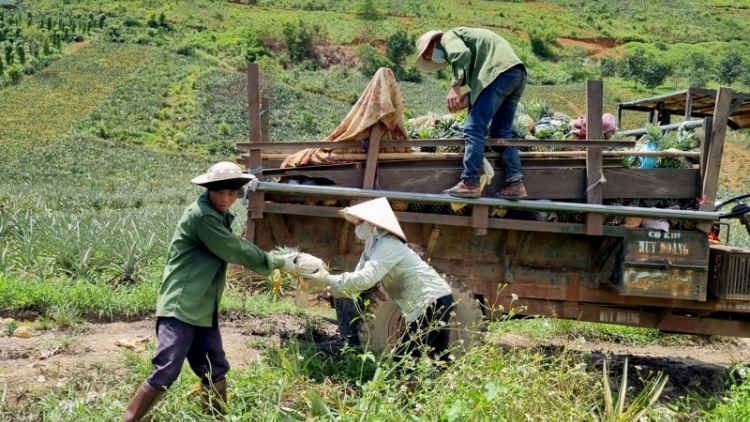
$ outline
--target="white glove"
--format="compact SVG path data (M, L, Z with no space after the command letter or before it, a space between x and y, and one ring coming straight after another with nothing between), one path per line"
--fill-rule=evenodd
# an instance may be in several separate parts
M296 253L290 253L282 255L284 259L284 265L282 268L283 271L288 272L294 272L296 268L295 267L295 259L297 258L298 254L298 253L294 252Z
M317 272L313 274L307 274L303 276L304 280L312 286L316 288L324 288L330 285L330 275L328 271L324 269L322 269Z

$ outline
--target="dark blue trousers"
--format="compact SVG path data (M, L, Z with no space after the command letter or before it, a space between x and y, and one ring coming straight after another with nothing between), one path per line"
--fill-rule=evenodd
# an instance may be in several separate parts
M211 327L200 327L189 324L172 317L158 317L156 327L158 344L156 352L152 359L154 369L147 380L148 384L155 388L168 388L178 377L186 358L192 370L200 377L203 384L214 383L223 380L230 367L226 358L218 325Z

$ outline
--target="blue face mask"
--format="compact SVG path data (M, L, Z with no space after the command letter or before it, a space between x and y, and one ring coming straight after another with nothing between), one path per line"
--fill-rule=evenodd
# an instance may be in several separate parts
M435 48L432 54L431 61L435 63L444 63L448 60L446 60L446 55L445 51L441 50L442 49Z

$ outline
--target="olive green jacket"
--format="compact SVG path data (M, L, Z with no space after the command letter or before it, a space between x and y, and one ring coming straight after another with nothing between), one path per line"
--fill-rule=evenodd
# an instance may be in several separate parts
M210 327L215 323L213 317L222 296L225 285L228 263L236 263L261 274L268 275L276 268L281 268L284 263L282 256L266 253L253 244L233 234L230 228L235 216L229 212L219 212L211 202L207 191L187 207L178 224L169 247L167 261L158 295L156 313L157 317L174 317L186 323L203 327Z
M458 27L444 33L439 46L446 52L447 62L451 65L453 76L451 85L466 84L471 88L470 99L471 104L475 103L481 92L502 73L515 66L522 63L509 43L503 38L489 30L464 27Z

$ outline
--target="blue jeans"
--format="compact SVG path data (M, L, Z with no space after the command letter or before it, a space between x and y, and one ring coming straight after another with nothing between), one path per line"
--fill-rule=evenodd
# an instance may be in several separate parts
M466 145L464 159L464 170L461 177L465 184L479 185L483 158L487 126L490 125L490 137L495 138L512 138L512 130L516 109L526 85L527 77L525 70L519 67L514 67L502 73L490 84L483 90L471 108L465 123L464 134ZM507 182L523 180L521 161L517 147L504 147L500 149L502 165Z

